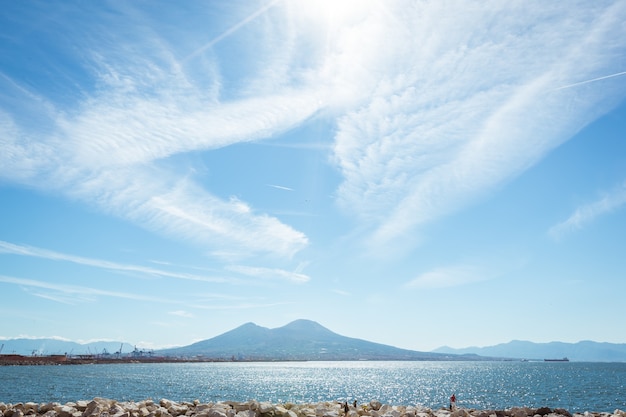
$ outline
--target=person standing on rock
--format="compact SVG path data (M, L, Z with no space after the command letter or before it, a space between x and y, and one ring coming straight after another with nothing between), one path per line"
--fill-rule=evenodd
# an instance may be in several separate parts
M449 407L450 411L453 411L451 410L456 409L456 397L454 392L450 398L450 403Z

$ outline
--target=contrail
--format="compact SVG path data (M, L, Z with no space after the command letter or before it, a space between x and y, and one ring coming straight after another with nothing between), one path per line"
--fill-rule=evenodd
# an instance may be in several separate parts
M625 75L626 71L625 71L613 74L592 79L575 83L557 88L553 90L555 91L568 88L585 84L597 81L615 77Z
M209 42L196 50L192 53L183 59L183 63L188 61L199 55L236 31L250 22L255 19L277 3L283 0L273 0L236 24L231 27L220 35L213 39Z
M287 187L278 185L270 184L266 184L267 186L283 190L291 191L295 191L291 188Z

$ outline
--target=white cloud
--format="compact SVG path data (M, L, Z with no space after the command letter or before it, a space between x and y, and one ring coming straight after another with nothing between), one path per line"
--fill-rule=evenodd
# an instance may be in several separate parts
M444 2L435 2L407 8L390 19L382 14L378 23L387 27L386 36L367 48L369 55L374 49L379 58L371 72L380 73L373 93L364 105L340 118L335 147L335 159L344 177L337 194L340 206L348 213L356 213L364 223L374 223L373 239L367 239L373 247L382 247L414 232L416 227L437 219L468 204L532 166L551 150L619 102L626 90L616 78L599 78L606 73L616 73L626 49L625 33L626 5L621 1L602 9L595 4L565 9L544 3L527 7L519 3L488 3L452 14ZM598 78L597 82L571 86L578 81ZM572 88L554 90L563 84Z
M157 41L149 41L146 54L129 53L137 39L116 39L116 50L107 49L111 38L90 46L90 67L98 82L98 90L88 93L70 110L47 111L46 130L19 124L7 113L0 114L0 143L5 151L0 156L0 177L68 195L147 228L225 252L248 256L267 254L290 257L308 244L306 236L269 215L255 213L239 201L224 201L188 179L180 181L181 175L175 170L157 166L158 161L180 153L215 149L236 143L253 141L273 136L296 126L316 112L320 108L319 90L310 87L294 90L283 86L266 94L223 100L219 98L219 75L209 71L204 80L191 79L180 64L171 57L176 54ZM61 106L36 96L44 108Z
M18 255L35 257L45 259L57 261L63 261L105 269L126 272L138 273L146 275L188 280L208 282L222 282L235 281L220 277L212 277L186 273L172 272L160 269L129 264L122 264L98 259L82 257L58 252L26 245L19 245L4 241L0 241L0 253L14 254Z
M65 341L70 342L74 340L72 340L64 337L56 336L33 336L26 334L22 334L12 337L8 337L0 336L0 340L5 340L26 339L51 339L61 341ZM84 342L80 342L78 343L82 343Z
M434 269L418 276L406 284L406 288L421 289L446 288L459 286L490 279L491 277L480 268L470 265L459 265L457 266L443 267Z
M33 185L83 201L150 230L207 247L207 253L233 260L267 254L290 259L310 243L305 234L241 201L218 198L209 186L201 186L165 164L164 160L183 153L209 151L234 144L273 138L308 121L314 114L338 119L333 159L344 178L336 193L338 205L369 229L371 246L380 248L414 233L416 228L467 205L529 167L622 99L626 92L618 77L626 47L626 5L622 2L596 4L582 1L568 7L544 2L488 2L464 4L455 2L360 2L347 9L324 3L314 10L297 2L271 2L236 19L228 29L207 43L177 49L145 21L137 21L138 30L132 37L97 39L85 49L91 52L77 61L94 77L95 91L81 90L81 99L67 107L35 96L5 75L3 80L45 109L46 127L34 128L5 113L0 114L0 177ZM243 30L258 36L254 46L261 57L225 92L219 53L211 48ZM141 20L141 12L122 9L120 13ZM285 274L283 278L304 281L305 277Z
M568 234L581 229L594 221L599 217L608 214L617 210L626 204L626 181L597 200L579 207L565 220L551 227L548 233L552 238L557 240Z
M145 301L165 303L171 303L171 301L154 297L146 296L139 294L126 293L81 286L62 284L58 284L36 280L6 276L0 275L0 282L17 285L31 292L36 296L45 298L59 302L72 304L79 301L82 302L93 301L95 297L100 296L127 299L141 301ZM37 291L41 289L47 290L46 294Z
M296 283L304 283L309 281L310 277L300 272L301 268L298 268L294 271L289 271L277 268L255 267L240 265L232 265L227 267L227 270L254 277L266 279L273 279L284 280Z
M168 313L168 314L180 317L187 318L192 318L196 317L191 313L183 310L175 310L177 311L172 311Z

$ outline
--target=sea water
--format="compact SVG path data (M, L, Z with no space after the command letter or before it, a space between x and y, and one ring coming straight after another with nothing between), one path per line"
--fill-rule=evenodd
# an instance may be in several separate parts
M325 401L357 401L361 403L375 400L394 405L420 405L435 409L447 405L449 396L455 392L459 407L483 409L502 409L516 406L564 408L572 412L626 410L626 363L532 362L303 362L239 363L224 363L112 364L39 366L0 366L0 402L65 402L103 397L125 401L165 398L176 401L257 401L306 403Z

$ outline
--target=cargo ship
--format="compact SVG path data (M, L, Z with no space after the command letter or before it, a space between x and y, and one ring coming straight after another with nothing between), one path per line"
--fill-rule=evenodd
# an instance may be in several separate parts
M564 358L556 359L544 359L545 362L569 362L569 359L566 357L562 357Z

